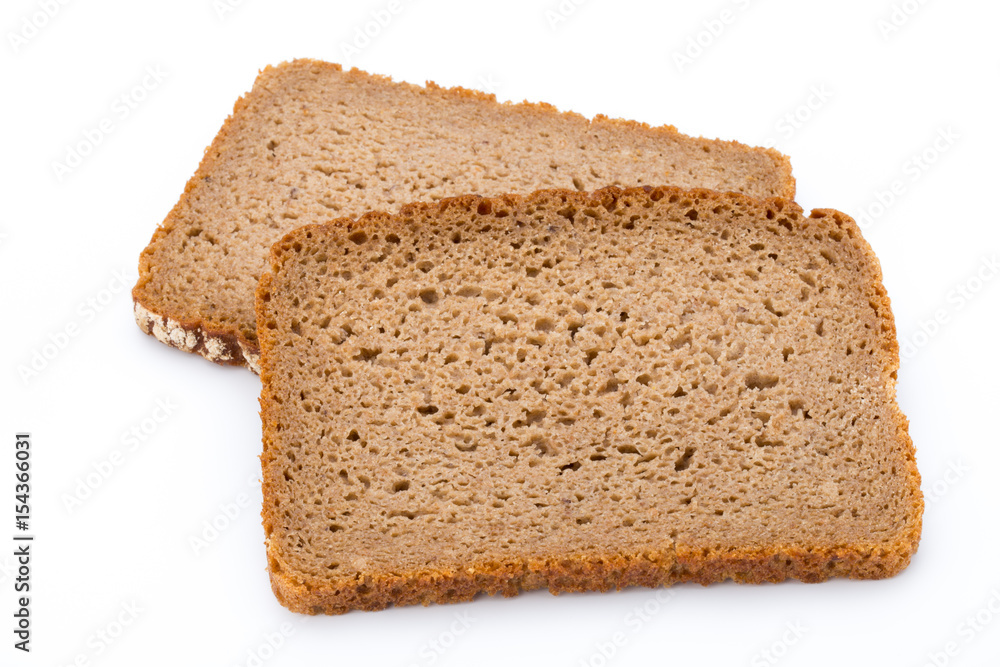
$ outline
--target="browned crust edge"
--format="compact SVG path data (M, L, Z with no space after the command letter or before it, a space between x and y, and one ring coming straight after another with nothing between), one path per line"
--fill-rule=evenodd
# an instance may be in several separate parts
M305 585L282 571L280 561L268 554L271 588L280 603L293 612L308 614L340 614L355 610L374 611L396 606L470 601L480 594L515 596L524 591L546 588L552 593L622 590L629 587L654 588L689 582L705 585L730 580L743 584L776 583L791 579L815 584L836 577L871 580L892 577L910 562L910 553L871 546L855 546L835 549L750 549L730 551L691 549L676 547L636 554L579 555L498 562L451 569L425 570L404 575L380 574L349 580L338 586L319 589Z
M200 322L181 321L155 313L133 296L133 309L136 322L140 329L165 344L186 352L198 354L209 360L222 365L245 366L259 375L259 354L256 347L250 347L237 336L229 332L209 329Z
M215 329L199 317L192 317L173 309L158 307L145 292L145 287L151 280L151 247L173 228L175 218L185 206L196 185L213 171L219 152L215 149L222 145L232 130L232 122L236 115L249 105L249 99L264 84L267 75L289 67L316 67L343 72L342 65L311 59L298 59L267 67L260 71L251 91L240 97L210 146L206 148L200 165L188 182L178 201L155 232L140 256L138 280L132 291L139 327L149 335L162 328L167 334L156 337L163 342L184 351L197 353L212 361L226 365L246 365L257 373L256 359L259 354L259 345L238 331ZM766 156L773 161L784 188L782 197L793 200L795 193L795 183L789 158L775 149L748 146L736 141L714 140L684 135L671 125L652 127L644 122L611 118L598 114L589 123L617 125L699 141L706 145L719 143ZM539 113L585 118L572 111L561 112L553 105L542 102L499 103L494 94L457 87L446 88L428 80L425 87L448 96L478 100ZM352 77L377 79L393 82L389 76L368 73L353 67L347 74ZM195 335L195 345L187 345L188 335ZM423 87L403 82L396 83L416 89ZM139 308L147 315L140 320ZM156 318L161 322L157 330Z
M813 584L836 576L857 579L885 579L904 570L918 547L922 526L923 502L913 443L908 432L908 422L896 400L895 382L899 364L899 350L894 320L878 260L853 218L833 209L813 209L810 219L829 217L864 254L869 272L866 280L872 305L881 321L882 377L905 463L911 501L906 511L907 527L892 544L849 544L809 549L788 545L734 549L693 548L676 544L638 554L569 555L544 559L513 559L502 562L471 564L464 568L431 569L403 574L374 573L322 589L307 584L285 567L278 547L267 540L268 569L273 592L281 604L295 612L310 614L339 614L354 610L379 610L391 606L469 601L481 593L514 596L521 591L547 587L552 593L612 590L633 586L657 587L686 582L707 584L729 580L741 583L780 582L790 578ZM265 320L267 299L275 273L281 269L281 248L312 232L335 226L362 228L378 225L389 219L437 209L485 203L510 207L540 196L561 196L582 206L599 206L624 196L641 194L659 198L673 194L734 201L755 201L761 205L803 213L798 204L782 199L757 200L735 193L720 193L707 190L647 186L627 189L610 187L590 193L566 190L541 190L529 195L508 195L486 198L473 195L444 199L436 203L415 203L404 206L396 216L380 212L367 213L356 221L346 218L319 225L309 225L293 230L271 248L270 271L262 275L256 294L255 313L259 321ZM272 334L261 328L261 414L263 429L262 475L263 499L262 518L267 533L277 520L267 466L276 426L264 397L271 381Z

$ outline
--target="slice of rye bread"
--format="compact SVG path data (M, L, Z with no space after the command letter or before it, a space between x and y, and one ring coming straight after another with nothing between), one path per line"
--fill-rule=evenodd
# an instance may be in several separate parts
M263 515L272 588L282 604L299 613L332 613L402 604L468 600L479 592L512 594L541 586L560 592L733 579L739 582L889 577L905 567L918 546L923 505L912 443L894 396L899 348L878 261L851 218L834 210L815 210L807 217L795 203L699 190L609 188L590 194L561 190L495 198L457 198L296 230L275 245L255 302L261 339Z
M357 216L372 210L393 210L410 201L436 201L448 196L532 191L542 188L596 189L608 185L669 184L740 192L759 197L794 197L794 181L788 159L776 151L685 136L673 129L598 117L593 120L543 104L497 104L494 96L467 90L416 86L318 61L299 60L263 70L250 93L239 100L177 203L140 256L138 281L133 291L135 317L140 327L163 342L221 363L255 365L258 352L252 294L266 265L269 246L299 225Z

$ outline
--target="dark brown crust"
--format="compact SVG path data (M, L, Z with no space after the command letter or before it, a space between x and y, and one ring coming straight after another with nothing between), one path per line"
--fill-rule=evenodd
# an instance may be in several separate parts
M665 549L638 554L569 555L547 558L476 564L460 568L418 571L402 575L374 574L327 588L310 587L282 566L282 557L276 546L268 542L268 564L272 588L279 602L294 612L337 614L352 610L380 610L390 605L423 604L468 601L480 593L514 596L520 591L547 587L553 593L577 591L604 591L632 586L658 587L684 582L710 583L731 580L741 583L779 582L790 578L813 584L836 576L857 579L882 579L896 575L908 565L920 539L924 506L908 422L896 403L895 377L900 361L895 325L878 261L852 217L831 209L815 209L810 218L830 217L865 254L870 272L868 283L871 300L882 322L882 375L897 430L898 446L907 461L907 486L913 500L907 509L907 529L891 544L855 544L807 549L785 545L731 549L693 548L674 544ZM400 211L399 216L484 202L512 206L544 194L565 197L583 207L600 205L627 195L667 195L678 193L723 201L753 201L744 195L668 187L623 189L611 186L591 194L567 190L540 191L526 196L511 195L489 198L467 196L407 205ZM261 357L263 444L263 522L268 535L277 519L267 467L277 426L263 397L271 381L272 335L261 329ZM312 232L335 226L358 228L380 225L393 215L372 212L355 221L346 219L295 229L272 247L270 272L262 276L256 295L256 316L263 322L273 274L281 269L283 249ZM799 205L783 199L770 199L766 205L801 212Z
M200 317L192 317L175 309L166 308L156 302L154 295L147 294L145 288L151 280L151 259L153 245L171 230L177 215L185 208L194 188L204 178L213 173L219 153L216 148L224 143L232 129L233 120L249 103L253 90L237 100L232 113L226 120L210 146L206 148L202 161L196 172L187 183L181 196L140 255L138 280L132 291L133 302L156 316L176 323L187 332L196 333L199 343L195 348L187 351L198 353L213 361L227 365L248 365L244 353L255 356L259 354L258 342L249 340L242 332L234 330L221 330L208 324ZM710 140L681 134L674 126L667 125L654 127L642 122L597 115L591 122L597 124L609 124L694 140L709 144L719 143L768 156L774 163L785 191L781 193L784 198L793 199L795 194L795 183L789 158L772 148L750 147L735 141ZM498 103L495 95L459 87L444 88L428 80L425 87L450 96ZM539 113L583 117L573 112L562 112L550 104L524 101L520 103L502 102L502 106L532 110ZM257 84L267 72L291 65L305 65L343 72L343 67L338 64L309 59L300 59L276 66L269 66L259 72ZM232 359L220 360L207 354L209 341L233 351ZM368 73L353 67L347 74L354 77L392 81L391 77ZM410 84L400 83L416 89L421 87ZM150 328L139 325L148 334Z
M179 321L154 313L136 297L133 289L133 302L136 313L136 321L141 330L168 345L184 351L198 354L215 363L226 366L249 366L253 370L253 364L248 362L241 347L239 338L232 333L208 328L198 321ZM173 340L176 335L186 340L194 339L193 346L178 343ZM158 324L166 333L165 338L157 335L155 331ZM146 314L140 314L140 309L146 310ZM213 345L217 351L212 350Z

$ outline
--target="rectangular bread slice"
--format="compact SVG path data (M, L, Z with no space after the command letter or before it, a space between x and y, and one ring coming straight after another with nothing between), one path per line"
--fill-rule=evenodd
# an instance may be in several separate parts
M918 545L923 505L912 444L894 396L899 348L878 261L850 217L829 209L805 214L791 201L660 187L583 193L561 190L495 198L461 197L295 230L274 246L255 301L261 341L263 515L272 588L282 604L299 613L334 613L399 604L464 601L481 592L509 595L538 586L561 592L734 579L739 582L889 577L906 566Z
M670 184L741 192L760 197L794 197L794 181L787 158L776 151L686 136L671 128L598 117L592 120L542 104L497 104L493 96L466 90L416 86L318 61L299 60L262 70L251 92L239 100L176 204L140 256L138 281L132 293L138 326L163 342L221 363L256 365L257 343L252 297L272 243L299 225L357 216L372 210L393 210L410 201L432 201L463 194L498 194L558 187L592 190L608 185Z

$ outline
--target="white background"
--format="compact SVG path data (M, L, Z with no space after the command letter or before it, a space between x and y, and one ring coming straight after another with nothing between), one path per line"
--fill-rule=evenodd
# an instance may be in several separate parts
M1000 6L996 2L907 0L646 2L599 0L558 2L401 0L389 23L354 54L343 49L389 0L329 3L292 1L65 2L46 18L41 0L6 0L0 13L2 116L0 243L2 336L0 364L0 664L5 665L409 665L528 664L925 665L994 665L1000 652L1000 537L997 508L1000 280L989 267L1000 251L1000 227L996 210L1000 52L996 35ZM491 89L502 99L548 101L562 109L673 124L685 133L775 145L792 157L802 206L839 208L863 220L865 235L880 257L906 357L900 370L899 399L909 419L928 498L921 549L900 577L880 582L835 581L823 584L679 586L657 598L653 590L553 596L544 591L465 604L313 618L294 616L276 603L268 584L260 519L258 379L243 369L223 368L163 346L137 329L116 271L134 279L138 254L180 193L237 98L250 88L259 68L295 57L325 58L408 81ZM27 656L13 649L13 435L22 428L33 433L33 652ZM107 118L112 131L61 179L54 167ZM44 347L73 324L78 332L60 349ZM42 350L49 353L37 375L21 377ZM133 449L122 437L134 428L148 431ZM172 406L162 423L152 422L158 400ZM619 631L623 640L609 659L601 654ZM135 107L124 117L121 95L131 95ZM215 535L203 532L210 521L227 526Z

